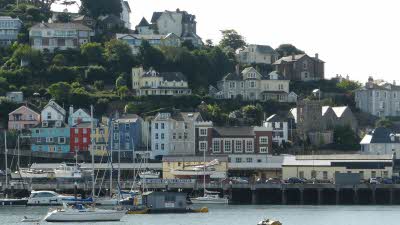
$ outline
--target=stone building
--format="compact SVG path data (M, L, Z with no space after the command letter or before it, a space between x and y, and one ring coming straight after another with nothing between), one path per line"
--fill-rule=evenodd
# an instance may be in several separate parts
M285 79L296 81L311 81L320 80L324 79L324 62L319 58L318 54L315 54L315 57L311 57L306 54L300 54L298 55L294 55L283 57L273 63L273 64L278 72L283 75Z
M238 60L239 62L243 64L271 64L275 62L278 58L278 54L276 53L274 49L267 45L260 45L250 44L252 45L248 45L245 49L239 51L238 56L237 54Z

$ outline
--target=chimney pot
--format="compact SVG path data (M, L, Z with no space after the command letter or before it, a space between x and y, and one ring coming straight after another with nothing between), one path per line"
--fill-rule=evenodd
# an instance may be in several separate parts
M319 59L319 54L317 53L315 53L315 59Z
M235 68L236 72L236 74L240 74L240 66L238 63Z

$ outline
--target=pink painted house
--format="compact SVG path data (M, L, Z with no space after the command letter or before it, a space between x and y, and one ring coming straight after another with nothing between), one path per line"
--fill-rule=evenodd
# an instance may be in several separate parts
M40 123L40 114L25 106L22 106L17 109L10 113L9 114L8 130L19 130L28 129L34 127Z

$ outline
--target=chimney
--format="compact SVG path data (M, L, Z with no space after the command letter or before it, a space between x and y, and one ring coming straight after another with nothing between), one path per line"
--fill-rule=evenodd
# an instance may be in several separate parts
M235 67L236 72L235 70L236 74L240 74L240 66L238 63Z
M393 85L396 86L396 82L397 81L393 80Z
M317 53L315 53L315 59L319 59L319 54Z
M295 60L295 53L292 53L292 60Z
M69 108L69 114L70 116L74 113L74 109L72 104Z

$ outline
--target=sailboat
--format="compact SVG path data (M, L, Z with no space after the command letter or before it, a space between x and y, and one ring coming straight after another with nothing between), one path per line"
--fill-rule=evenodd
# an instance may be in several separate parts
M206 188L206 181L205 183L207 172L206 174L206 169L215 165L219 163L218 160L214 160L208 163L206 163L206 156L205 158L206 151L204 151L203 158L204 158L203 162L204 164L200 166L196 166L194 170L200 171L198 170L203 169L203 196L198 197L194 198L190 198L190 201L194 204L228 204L230 200L226 197L222 197L222 198L218 195L221 193L214 191L208 191Z

